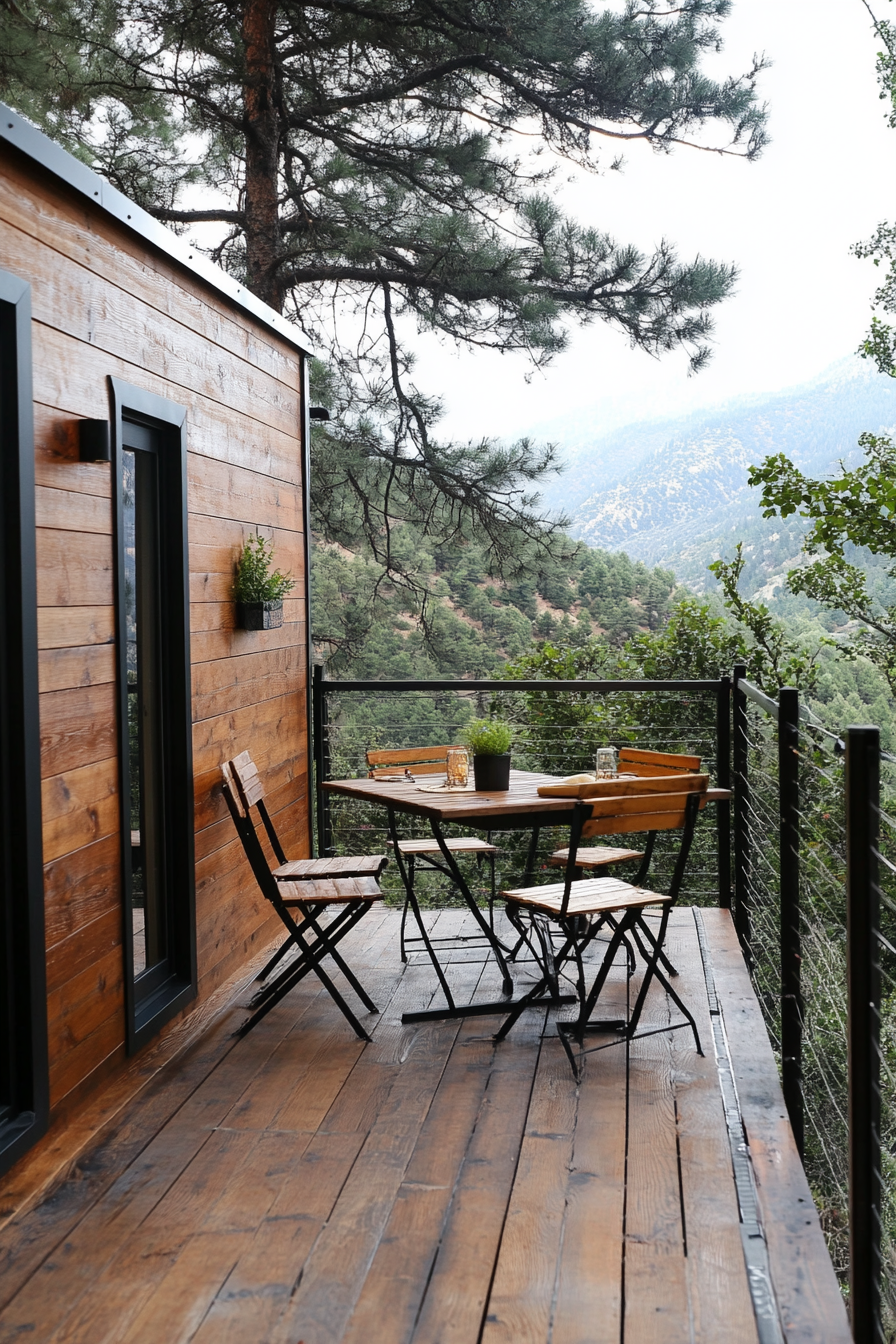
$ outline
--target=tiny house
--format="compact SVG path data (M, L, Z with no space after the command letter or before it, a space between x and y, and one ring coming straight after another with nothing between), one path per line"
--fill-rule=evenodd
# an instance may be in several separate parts
M221 761L251 748L294 858L310 854L308 766L307 505L307 357L294 327L8 108L0 108L0 810L0 1171L9 1167L42 1132L181 1014L188 1013L276 934L275 922L250 880L219 785ZM274 542L277 566L295 578L279 629L238 630L231 589L236 556L256 532Z

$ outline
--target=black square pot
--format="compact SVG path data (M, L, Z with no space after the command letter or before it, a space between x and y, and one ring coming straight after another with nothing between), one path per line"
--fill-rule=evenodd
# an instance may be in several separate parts
M509 790L511 755L507 754L495 756L479 755L473 755L473 767L475 790L483 792L504 791Z
M237 602L237 619L238 627L244 630L265 630L279 628L283 623L283 601L273 601L271 602L255 602L249 603Z

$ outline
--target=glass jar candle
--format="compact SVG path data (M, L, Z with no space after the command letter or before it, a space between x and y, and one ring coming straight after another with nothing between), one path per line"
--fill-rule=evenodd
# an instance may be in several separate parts
M612 746L598 748L596 753L595 774L597 779L608 779L617 777L617 763L616 750Z
M446 783L449 788L453 787L457 788L466 787L469 775L469 757L466 748L449 748L447 753L446 764Z

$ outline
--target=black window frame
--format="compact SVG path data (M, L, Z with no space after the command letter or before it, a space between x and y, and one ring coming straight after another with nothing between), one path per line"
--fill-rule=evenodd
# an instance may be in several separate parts
M115 593L120 791L121 865L124 920L126 1044L129 1055L137 1051L196 996L198 984L196 925L190 633L186 408L116 378L109 379L112 420L112 465L115 494ZM163 621L161 658L165 669L165 713L162 720L168 935L169 977L146 998L138 997L134 971L133 921L130 897L130 770L128 746L127 636L125 602L124 525L122 483L123 426L127 423L143 426L159 434L159 508L162 531L160 548Z
M0 952L8 964L0 967L0 1030L8 1105L0 1126L0 1172L7 1170L46 1131L49 1121L49 1096L38 676L35 493L30 284L0 269L0 585L0 630L3 636L0 669L0 918L3 922Z

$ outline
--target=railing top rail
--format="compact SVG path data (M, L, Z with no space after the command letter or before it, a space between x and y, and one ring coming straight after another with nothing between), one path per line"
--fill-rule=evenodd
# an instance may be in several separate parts
M591 691L599 693L612 693L618 691L646 691L719 692L720 680L670 680L666 681L646 680L472 680L454 679L410 680L329 680L321 675L320 683L326 690L341 691L391 692L427 690L456 690L466 692L493 691Z
M741 677L736 684L738 689L767 713L777 721L779 716L779 707L778 702L767 695L751 682Z

